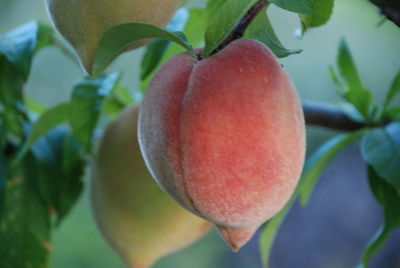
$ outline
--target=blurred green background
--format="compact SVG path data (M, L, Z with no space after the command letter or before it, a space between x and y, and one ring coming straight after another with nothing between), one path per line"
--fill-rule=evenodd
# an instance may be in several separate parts
M345 36L351 49L366 87L372 90L377 104L382 101L384 91L388 88L394 75L400 69L400 29L388 21L378 28L377 26L381 19L378 9L365 0L336 0L333 16L326 26L310 30L301 40L294 38L294 31L300 27L297 15L274 7L269 10L272 22L281 41L289 48L302 48L304 52L281 60L294 82L302 99L324 101L332 103L339 101L336 87L329 77L327 70L329 65L335 64L338 41ZM55 233L53 239L53 252L51 260L51 267L58 268L85 267L107 268L112 267L125 267L100 235L94 222L87 193L84 194L78 204ZM73 83L79 79L83 73L79 67L55 48L46 48L35 58L30 79L26 85L27 94L49 106L68 99ZM228 264L232 254L215 231L197 243L185 250L162 259L154 268L179 267L201 268L233 267ZM31 20L35 19L50 23L43 0L0 0L0 34ZM123 70L123 84L128 86L134 93L139 91L139 77L138 66L144 50L139 49L123 55L111 66L110 70ZM338 132L309 126L308 131L308 152L312 152L317 146ZM253 254L243 254L236 262L247 264L239 267L258 267L257 236L247 250ZM194 0L189 2L189 6L203 6L205 1Z

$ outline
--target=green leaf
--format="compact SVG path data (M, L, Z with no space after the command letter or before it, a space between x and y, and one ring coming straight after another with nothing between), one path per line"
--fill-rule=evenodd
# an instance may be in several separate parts
M298 13L304 13L304 14L308 13L312 13L314 9L314 1L312 0L269 0L269 4L270 3L274 4L281 8L286 9L286 10Z
M142 59L141 66L141 72L140 79L142 80L147 78L151 73L158 65L161 60L163 55L166 51L170 45L170 41L163 39L157 39L153 41L146 47L146 50Z
M59 127L52 130L38 140L32 147L32 151L37 161L39 168L39 188L42 195L46 201L51 211L57 215L57 222L59 224L77 200L82 190L83 185L81 179L85 164L83 156L82 149L74 137L73 138L65 127Z
M5 153L7 144L6 136L6 132L0 121L0 219L2 213L4 204L6 191L7 171L7 165Z
M36 42L39 28L39 25L35 22L29 22L7 33L3 36L0 36L0 52L6 57L9 62L13 63L16 68L23 76L25 81L27 79L29 72L33 55L34 50L36 46Z
M5 123L5 127L12 133L20 137L24 135L22 127L28 123L27 113L22 94L24 84L28 77L33 56L38 50L53 43L48 39L52 37L53 31L50 27L36 22L29 22L9 32L4 35L0 36L0 116Z
M342 87L342 85L335 71L333 66L329 66L328 68L328 72L332 80L337 86Z
M50 221L49 210L40 194L38 186L38 167L34 157L30 153L24 160L23 164L18 172L9 178L6 198L3 215L0 219L0 250L1 254L0 263L0 267L9 268L30 268L34 267L43 268L47 267L48 256L50 249Z
M135 23L124 24L118 25L108 30L104 35L98 47L92 68L89 70L90 74L96 76L108 66L113 60L136 42L143 39L152 38L160 38L172 41L180 45L188 51L195 57L196 57L192 47L187 41L182 32L169 32L149 24Z
M341 75L345 80L346 82L345 93L353 88L358 89L360 89L364 88L359 75L357 69L350 51L346 42L345 39L342 39L339 44L339 48L337 60L337 64Z
M58 125L67 121L69 112L69 103L62 103L49 109L41 115L41 117L34 123L27 139L27 140L18 153L16 158L13 164L14 167L18 165L18 164L23 158L30 149L30 148L39 138L50 130Z
M353 104L355 108L356 108L366 121L370 121L370 109L372 102L372 96L370 91L362 88L352 88L351 90L345 93L344 93L343 97L352 104Z
M400 120L400 104L399 106L395 106L393 107L387 108L385 112L385 116L389 117L393 120Z
M189 10L189 18L185 26L184 32L191 44L195 46L199 46L203 40L203 36L198 33L204 32L205 28L205 10L193 8ZM159 64L158 65L147 78L141 81L141 89L142 93L145 93L150 82L151 78L160 66L174 55L180 52L182 52L183 48L176 44L172 44L164 54Z
M46 111L46 107L41 103L34 99L28 96L24 96L24 101L25 105L28 109L30 111L36 114L41 114Z
M209 21L214 18L216 14L223 4L229 0L208 0L207 3L205 10L205 16L207 20L208 21Z
M267 8L263 8L253 21L248 28L245 33L245 38L255 39L263 43L271 49L274 54L278 57L285 57L293 54L299 53L303 50L299 49L286 49L279 40L274 31L266 12Z
M206 19L205 21L206 14L204 10L202 9L195 8L191 8L189 11L189 18L186 24L184 30L185 35L186 34L187 38L194 47L199 47L204 41L204 37L201 33L205 32L206 26Z
M74 135L86 150L90 152L91 145L91 141L95 127L102 111L104 102L106 97L114 87L116 87L120 77L119 73L113 73L109 75L102 75L95 79L85 78L81 79L74 87L69 108L69 121Z
M393 122L387 125L385 128L387 132L396 146L400 149L400 121L396 121L398 122Z
M6 191L7 173L6 175L7 169L7 163L3 152L0 152L0 219L1 217L4 205L5 199ZM1 151L2 150L6 149L4 147L0 147Z
M261 233L259 242L260 250L261 254L262 264L264 268L269 268L269 261L271 249L276 236L283 221L294 203L297 195L293 195L289 202L285 206L280 212L267 222L263 229Z
M248 11L254 4L258 2L257 0L227 0L219 9L216 13L214 17L210 20L206 30L205 39L206 44L203 53L203 57L209 56L211 52L213 52L228 35L232 29L236 26L241 19Z
M21 75L23 75L25 81L27 80L30 70L32 59L34 54L44 47L53 44L52 40L54 33L53 29L49 26L34 21L32 21L16 28L2 36L0 36L0 53L6 57L9 62L13 63L15 67Z
M364 122L368 122L372 120L371 115L372 94L369 90L365 89L363 85L359 75L355 64L345 39L342 39L339 45L339 49L337 59L337 63L339 70L340 74L346 83L342 84L337 77L332 67L329 69L331 76L337 85L341 87L343 91L342 96L355 107L362 116Z
M400 93L400 71L399 71L394 78L390 88L386 95L386 97L384 103L384 107L386 108L390 103L395 96Z
M346 147L361 137L365 133L365 129L347 134L339 135L333 138L326 142L320 147L307 159L303 172L301 179L301 185L299 188L300 197L302 205L307 204L309 200L316 183L321 174L325 168L338 153Z
M61 103L51 108L44 112L38 120L33 124L32 129L29 135L27 143L28 147L29 147L40 137L50 130L58 125L67 121L68 119L69 103Z
M57 224L59 224L63 218L77 202L83 190L83 184L82 180L84 173L86 163L84 157L82 153L82 149L77 140L73 136L69 135L64 138L63 149L62 168L64 180L63 181L60 192L61 192L59 206L57 209L58 215L58 220Z
M313 12L309 14L300 14L301 21L302 25L302 29L303 35L309 28L313 27L317 27L325 24L330 18L333 10L334 2L333 0L313 0L312 8Z
M5 57L0 55L0 117L4 123L4 127L11 133L20 137L23 133L22 124L28 119L24 117L25 113L25 108L23 104L23 99L22 94L24 82L24 78L18 71L13 64L8 61Z
M114 118L118 115L120 111L126 107L126 106L134 104L134 100L128 89L126 87L116 86L110 93L106 99L104 104L103 111L106 114Z
M149 44L146 48L146 50L142 59L141 66L141 80L142 80L149 76L152 72L158 65L162 59L162 57L168 48L171 43L169 40L163 39L156 39ZM182 31L188 19L189 15L187 8L180 8L175 14L166 28L168 31L173 32L178 31Z
M383 208L384 220L384 224L378 231L369 243L362 256L361 261L361 267L367 267L369 262L371 258L385 243L391 232L400 226L400 212L399 208L400 204L400 199L399 192L394 189L386 180L380 177L373 167L369 166L368 171L368 175L370 186L376 198Z
M375 170L379 176L380 176L393 186L395 189L400 190L400 141L398 140L400 136L400 123L394 123L385 128L376 128L372 129L362 138L361 149L364 160L368 162Z
M36 44L34 51L34 53L36 53L42 49L48 46L56 45L57 47L62 49L58 43L58 42L55 37L55 31L53 27L49 25L42 23L38 23L38 28Z

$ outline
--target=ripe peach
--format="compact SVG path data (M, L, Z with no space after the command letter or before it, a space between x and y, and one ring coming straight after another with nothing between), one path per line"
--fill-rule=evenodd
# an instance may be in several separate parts
M135 22L150 24L160 27L164 27L168 22L181 3L181 0L118 0L114 1L106 0L47 0L48 10L55 25L59 31L64 37L76 50L84 68L89 73L91 73L92 64L98 46L101 39L107 30L119 24ZM148 40L145 42L139 42L131 48L135 48L145 44Z
M111 245L131 267L138 268L150 267L158 258L182 248L190 244L204 235L210 229L211 224L196 216L181 207L160 189L150 175L142 159L137 140L137 128L138 106L133 106L126 109L107 130L101 142L96 159L91 184L92 201L96 220L101 231Z
M290 79L270 50L259 41L242 39L233 42L216 54L199 61L193 58L187 53L182 53L173 57L158 71L150 85L139 112L139 142L145 161L154 177L167 193L183 206L194 213L216 224L223 238L236 250L246 243L262 223L275 215L286 203L295 189L303 166L305 154L305 130L303 114L299 99Z

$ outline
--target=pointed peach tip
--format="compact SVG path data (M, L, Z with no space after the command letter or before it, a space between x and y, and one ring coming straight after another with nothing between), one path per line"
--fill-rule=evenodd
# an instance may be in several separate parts
M139 262L135 260L135 261L128 262L128 267L131 268L151 268L153 266L154 262L153 260L145 261L141 261Z
M217 226L218 229L220 233L223 238L231 247L234 252L236 252L250 240L256 231L258 227L258 225L254 225L256 226L238 227L240 228L233 227L221 226Z
M130 265L129 268L150 268L151 266L152 265L144 264L136 264L134 265Z

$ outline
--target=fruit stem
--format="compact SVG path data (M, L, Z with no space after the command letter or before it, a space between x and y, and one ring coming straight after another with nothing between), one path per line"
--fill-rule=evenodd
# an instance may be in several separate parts
M217 48L210 53L210 56L217 53L233 41L242 37L243 37L244 33L247 28L262 9L268 5L268 1L266 0L260 0L249 9L249 10L240 21L233 29Z

